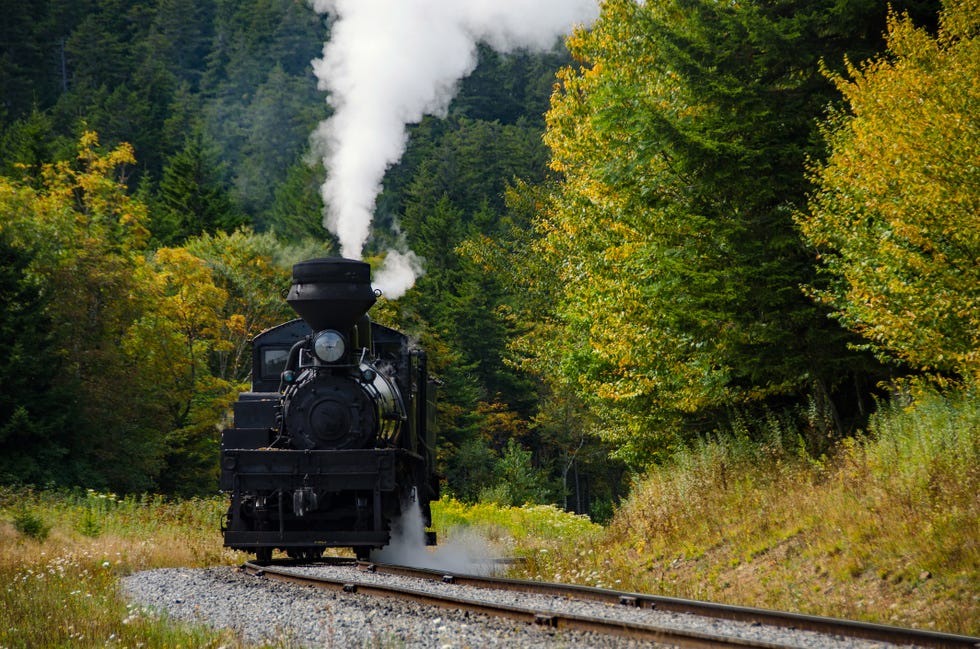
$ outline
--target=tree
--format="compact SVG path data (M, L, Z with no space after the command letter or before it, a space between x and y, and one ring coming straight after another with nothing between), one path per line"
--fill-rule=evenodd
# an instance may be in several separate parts
M219 338L222 342L221 348L215 348L209 362L212 375L237 385L246 381L251 371L250 339L263 330L297 316L282 297L290 286L290 264L301 260L286 250L272 233L257 234L245 227L230 233L220 232L214 235L204 234L187 242L185 249L204 263L210 271L210 281L228 295L220 315L222 322Z
M234 206L227 192L218 181L217 164L214 156L206 147L200 136L189 138L183 149L168 160L164 168L158 191L157 208L152 226L153 237L162 245L178 245L190 237L205 233L214 233L220 231L231 231L244 224L246 219Z
M158 482L163 491L187 496L211 493L217 484L219 433L239 392L247 389L247 379L252 368L249 342L255 334L290 317L289 309L281 296L288 283L288 271L278 260L282 250L272 235L256 235L245 229L229 234L201 235L180 248L160 248L153 256L146 283L146 309L128 331L123 348L142 366L141 377L167 412L165 465Z
M126 195L126 172L135 162L131 148L124 145L102 154L96 134L88 132L80 139L77 160L44 165L37 190L32 179L9 183L5 181L0 226L9 245L30 258L24 272L43 297L43 311L37 322L41 332L23 332L26 341L51 327L38 342L47 343L38 359L58 362L42 369L50 373L50 390L60 398L44 405L63 409L72 419L60 442L54 437L51 450L65 448L64 463L57 467L58 481L130 492L151 488L161 467L161 431L164 414L150 394L141 391L140 366L124 353L121 342L143 305L140 298L147 293L140 281L145 276L143 250L148 237L145 206Z
M847 350L847 336L798 290L814 273L791 216L806 197L805 159L821 155L814 122L836 91L820 74L819 60L838 61L847 50L866 52L873 9L858 3L825 2L818 8L791 0L729 4L695 0L649 3L609 0L591 31L578 31L568 45L583 67L564 69L547 118L553 170L562 176L555 192L540 203L540 239L533 249L557 277L556 325L548 339L535 338L525 349L534 349L540 371L571 387L602 418L604 432L632 462L644 464L688 437L724 427L732 412L791 407L811 399L834 420L850 394L866 393L875 380L871 360ZM815 430L813 440L826 439L827 430ZM861 18L842 24L842 12Z
M241 2L234 0L216 0L213 46L208 56L208 67L201 81L201 93L205 98L201 116L205 134L215 143L220 159L227 164L223 181L232 190L232 198L257 223L263 222L272 203L273 187L284 180L287 168L296 162L317 122L325 117L326 106L310 74L310 61L319 54L326 35L326 26L309 4L288 0Z
M153 267L146 269L146 307L127 332L123 344L126 353L141 364L142 391L153 393L158 404L166 410L164 469L160 472L159 484L163 491L183 495L206 493L217 482L218 423L236 391L236 386L213 375L209 366L209 354L227 345L221 338L223 321L221 315L228 294L213 283L210 271L204 262L182 249L162 248L153 255Z
M242 160L235 170L235 188L237 198L251 214L262 215L269 211L274 194L274 188L285 180L287 171L301 156L310 133L314 131L323 106L313 92L314 86L307 77L288 75L280 65L275 65L261 85L255 90L254 97L244 111L248 119L243 122Z
M849 77L830 75L848 102L849 111L840 111L824 128L833 153L824 165L814 165L813 178L818 188L799 222L808 241L818 250L826 284L811 284L812 293L821 301L834 307L841 323L864 336L879 355L906 363L916 369L980 377L980 193L980 127L975 118L980 112L980 6L975 1L951 0L942 14L938 36L932 36L906 16L893 15L889 21L888 52L865 65L849 67Z
M0 118L18 119L37 106L40 94L47 100L55 84L50 83L53 75L44 73L50 72L53 48L43 32L45 5L39 2L26 3L18 0L0 0L0 15L4 16L0 24Z
M521 506L527 503L542 504L551 502L553 498L553 487L549 482L547 471L533 465L531 451L523 447L512 438L507 441L500 458L493 469L497 480L495 485L484 490L480 495L480 500L493 501L505 506Z
M47 316L44 294L30 272L31 252L13 244L5 219L0 221L0 305L0 338L6 342L0 350L0 431L0 482L40 485L66 483L69 478L70 423L74 413L68 393L54 384L62 363L56 351L52 323ZM24 193L0 178L0 208L6 213L16 208L18 192L23 197Z
M148 34L144 43L147 51L154 58L163 61L179 81L196 90L204 70L208 53L211 47L215 3L196 0L159 0L153 15Z
M303 161L292 164L287 171L285 179L274 191L274 200L269 212L261 223L262 229L271 230L284 241L298 241L305 238L324 239L334 237L323 227L322 220L323 203L319 190L325 173L319 161L315 166Z
M16 178L25 177L32 178L39 184L44 163L52 163L57 157L55 151L59 143L52 139L53 124L51 116L35 107L31 113L9 125L0 141L0 160L3 166L1 170L5 176Z

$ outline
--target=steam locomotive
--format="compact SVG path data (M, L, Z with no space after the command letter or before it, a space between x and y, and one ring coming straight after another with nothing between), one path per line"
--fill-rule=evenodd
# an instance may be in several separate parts
M370 284L370 265L344 258L319 258L294 264L287 302L300 317L271 328L253 337L251 391L241 393L234 407L234 424L222 432L220 488L231 497L223 530L225 547L256 553L258 560L269 561L277 548L293 558L317 558L327 547L352 547L359 559L389 542L391 527L406 507L419 505L426 527L430 524L429 501L438 498L438 481L434 468L434 386L427 373L426 356L405 334L372 321L367 313L378 297Z

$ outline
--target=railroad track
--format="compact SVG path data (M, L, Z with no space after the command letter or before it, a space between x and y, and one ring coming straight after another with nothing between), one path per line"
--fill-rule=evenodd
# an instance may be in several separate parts
M506 618L556 629L584 631L697 649L726 649L756 647L771 649L798 649L803 646L854 646L846 643L851 639L935 649L980 649L980 638L828 618L573 585L479 576L342 559L329 559L314 565L285 562L278 564L245 563L241 569L247 574L354 594L405 599L432 606ZM567 607L553 605L556 600L592 603L586 612L567 612ZM692 624L684 621L693 616L726 623ZM478 592L492 593L508 592L513 596L502 602L498 596L483 597Z

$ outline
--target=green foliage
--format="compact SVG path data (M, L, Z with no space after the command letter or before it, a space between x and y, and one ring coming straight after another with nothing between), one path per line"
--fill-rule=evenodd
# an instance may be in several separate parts
M972 483L980 489L980 404L976 384L941 390L927 383L912 381L896 391L891 398L870 420L866 437L861 440L867 464L875 478L895 485L900 493L924 499L923 505L932 508L957 505L948 499L969 489ZM958 483L955 487L946 483L952 480Z
M450 490L470 500L478 496L480 489L495 484L490 470L479 458L500 453L509 437L520 434L534 410L534 385L507 363L506 341L513 335L515 324L507 315L507 304L515 298L502 285L500 278L470 253L468 244L509 228L503 197L509 182L515 177L540 178L544 168L544 149L540 141L540 130L521 120L511 124L459 116L444 122L426 120L415 131L404 161L386 181L386 190L378 202L386 209L404 211L401 221L413 249L426 260L426 270L410 294L398 302L406 324L411 326L411 317L425 323L421 338L434 362L429 368L443 381L440 403L441 457ZM507 433L498 428L509 418Z
M49 534L51 529L51 525L45 522L41 515L35 511L24 506L14 511L13 518L14 527L18 533L37 542L41 542L45 541Z
M125 489L149 488L159 467L159 428L161 411L152 401L134 398L133 366L118 344L141 306L142 248L147 239L145 207L125 194L125 171L134 161L131 148L123 146L101 154L96 134L86 133L79 143L77 161L44 165L40 177L16 182L2 181L0 230L10 246L24 255L23 275L44 299L36 305L38 331L27 334L43 344L38 361L42 362L14 383L25 389L12 397L19 407L20 424L7 429L7 443L45 433L50 417L32 418L39 405L71 416L71 424L51 435L51 451L35 454L28 451L20 461L32 462L62 456L53 466L38 470L17 469L14 474L33 481L41 476L61 483L79 481ZM49 378L31 380L39 371Z
M231 231L244 224L245 219L234 207L227 193L218 182L217 164L213 156L206 148L200 138L189 138L183 150L172 156L165 164L157 192L154 219L150 226L156 244L167 246L179 245L190 237L205 233L213 234L219 231Z
M813 168L818 189L811 200L809 212L798 217L805 236L818 251L827 283L812 286L813 294L836 309L841 323L864 336L881 356L905 362L917 369L980 377L980 235L976 226L980 199L980 126L970 116L980 112L980 96L976 81L980 68L980 7L974 2L948 2L937 37L895 14L889 22L888 52L872 62L848 69L850 78L832 77L849 104L849 112L837 114L829 123L825 133L834 151L825 164Z
M45 311L46 301L40 288L41 284L30 273L31 254L13 244L13 232L0 226L0 302L4 305L0 313L0 336L6 343L0 353L0 432L0 482L44 484L64 480L64 459L70 444L67 432L72 410L68 407L52 408L52 403L65 403L70 393L58 386L50 370L60 364L53 345L53 326ZM11 188L0 181L0 192ZM10 202L0 199L9 208Z
M327 107L310 73L309 62L319 54L326 35L326 27L309 4L282 0L267 2L230 2L215 0L214 7L213 38L201 84L204 103L199 117L205 133L216 145L218 158L227 164L224 181L234 200L257 224L267 220L276 187L284 181L289 168L301 160L310 134L318 122L327 116Z
M126 351L143 366L144 388L168 413L165 461L158 483L165 492L187 496L211 493L217 481L219 428L251 371L250 337L292 315L280 296L289 278L285 268L276 262L282 248L272 235L257 235L246 229L229 234L203 235L188 242L185 248L161 248L155 252L147 281L147 307L131 327L124 342Z
M864 56L877 11L855 3L827 2L819 9L796 2L721 4L710 2L643 3L615 0L604 3L600 17L590 31L579 30L568 45L582 66L560 72L561 87L553 96L546 137L559 180L536 197L538 237L531 249L554 279L530 281L556 293L544 326L533 327L519 349L530 356L527 364L559 389L571 389L601 420L601 433L634 465L666 458L683 438L725 424L732 409L757 410L807 401L811 395L831 413L844 406L856 411L851 394L865 400L877 377L872 361L847 349L848 336L798 289L815 274L792 217L806 197L805 159L822 155L814 124L828 102L836 100L835 88L821 77L819 61L840 62L847 51ZM841 11L865 16L845 24L837 19ZM522 264L527 255L518 247L510 265Z
M52 137L53 121L49 113L40 110L35 104L30 114L11 122L3 131L0 140L0 169L5 176L13 178L29 177L39 181L43 164L52 162L59 156L56 152L61 143Z
M456 528L470 527L487 529L498 528L506 531L520 547L535 547L540 543L549 544L555 542L574 545L575 540L594 538L602 529L586 517L565 512L552 505L530 505L522 507L513 507L490 502L468 504L444 495L439 501L432 503L433 528L450 533Z
M478 435L460 440L459 446L447 451L450 455L445 461L447 482L455 496L466 502L484 501L488 499L482 497L482 490L494 484L494 467L498 458L485 437ZM495 502L505 502L490 499Z
M553 491L549 484L546 470L534 467L532 463L532 453L510 438L496 464L494 472L497 483L480 491L480 502L494 502L503 506L520 506L526 504L547 504L553 500Z
M89 132L79 144L79 163L43 164L40 175L15 182L0 179L0 247L4 261L0 289L6 307L0 315L0 331L12 341L0 357L0 375L6 388L0 398L0 477L6 482L110 487L125 492L158 488L185 495L212 493L217 479L218 429L250 370L249 337L291 316L280 295L288 276L284 250L274 237L244 230L198 237L185 248L163 248L147 253L146 205L127 194L122 174L134 161L128 146L101 154L96 136Z
M334 237L324 229L321 215L323 206L319 191L325 172L321 162L314 166L303 161L295 163L289 167L284 181L275 189L273 203L268 214L261 222L262 229L273 231L280 238L285 241L298 241L311 238L321 240ZM336 249L337 245L331 245L331 249Z

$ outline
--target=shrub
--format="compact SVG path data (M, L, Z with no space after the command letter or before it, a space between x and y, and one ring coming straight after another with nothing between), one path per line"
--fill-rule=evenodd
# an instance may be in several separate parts
M42 542L47 539L52 527L36 512L24 506L15 511L13 521L15 529L23 536L38 542Z

